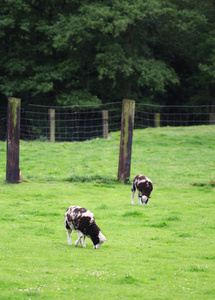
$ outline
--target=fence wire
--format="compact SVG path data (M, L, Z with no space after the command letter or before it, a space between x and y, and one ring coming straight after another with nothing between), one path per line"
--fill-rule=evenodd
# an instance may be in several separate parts
M26 107L22 107L21 113L20 138L24 140L33 140L37 139L44 140L49 140L50 136L50 130L49 109L55 109L55 141L81 141L104 136L103 135L103 119L102 110L108 110L108 131L110 132L119 131L121 127L121 118L122 102L118 102L116 103L109 103L104 105L84 106L59 106L51 107L39 105L32 105L30 104ZM136 103L135 108L135 115L134 128L139 129L158 126L158 123L155 122L155 115L159 115L159 126L183 126L202 125L215 124L215 116L214 118L215 107L214 105L202 106L164 106L144 104L140 104ZM0 140L6 140L7 113L6 108L0 108Z
M166 126L184 126L205 125L214 124L213 118L215 106L212 105L208 106L160 106L152 105L136 104L135 113L135 128L155 127L156 125L155 120L156 122L155 115L159 113L159 126L163 127Z
M102 110L108 110L108 120L109 132L119 130L121 119L121 110L119 105L110 103L106 105L91 107L79 106L81 107L52 107L55 111L55 141L81 141L103 136L103 121ZM31 105L22 113L21 122L21 139L27 140L36 139L49 139L50 133L49 108L44 106L38 106Z

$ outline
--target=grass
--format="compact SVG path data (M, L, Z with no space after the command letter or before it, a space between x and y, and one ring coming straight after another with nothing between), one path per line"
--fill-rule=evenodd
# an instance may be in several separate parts
M8 184L5 180L6 172L6 142L0 142L0 187L1 191L0 206L0 264L1 268L0 279L1 299L127 299L214 299L215 295L214 283L215 279L215 237L214 209L215 199L214 126L200 126L184 128L164 128L135 130L133 138L131 178L138 173L146 175L154 182L154 188L148 206L138 206L135 194L135 206L130 205L131 185L117 183L117 172L119 153L119 143L120 133L111 133L111 138L107 140L99 139L78 143L21 142L20 147L20 165L23 177L22 183L17 185ZM98 251L94 250L92 242L87 238L85 248L68 246L64 221L64 215L68 206L78 204L93 211L98 224L108 241L102 245ZM71 237L73 242L78 238L74 232Z

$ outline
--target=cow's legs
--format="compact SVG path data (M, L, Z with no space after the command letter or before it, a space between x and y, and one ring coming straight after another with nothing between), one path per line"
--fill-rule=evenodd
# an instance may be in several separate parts
M83 239L83 241L82 246L85 247L86 247L85 242L86 236L84 234Z
M131 192L132 190L131 197L131 204L134 205L134 197L136 190L135 186L134 185L133 183L132 185L132 187Z
M138 204L141 205L142 205L142 200L141 202L142 196L141 192L138 192L138 197L137 195L138 199Z
M71 245L71 237L70 236L72 232L72 229L67 229L67 232L68 244Z
M81 240L83 236L82 232L78 230L76 230L78 235L78 239L75 243L74 245L77 246L79 242L81 245L83 245L82 242L82 240Z

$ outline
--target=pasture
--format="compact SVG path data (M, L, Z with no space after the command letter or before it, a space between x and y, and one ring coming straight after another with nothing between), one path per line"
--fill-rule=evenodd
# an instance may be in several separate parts
M72 143L64 142L52 144L45 141L20 142L20 167L22 171L22 183L17 185L9 184L5 181L6 173L6 142L0 142L0 241L1 260L0 285L0 299L130 299L215 299L215 226L214 217L215 195L215 126L195 126L193 127L172 127L138 130L134 130L132 153L131 180L136 174L145 174L153 181L154 187L148 206L137 206L137 194L135 194L135 205L131 206L131 184L117 183L120 132L111 133L109 140L97 139L89 141ZM64 225L64 215L67 208L72 205L79 205L93 211L97 224L108 240L98 250L94 250L90 239L86 238L86 248L69 246ZM71 237L73 244L78 237L74 231Z

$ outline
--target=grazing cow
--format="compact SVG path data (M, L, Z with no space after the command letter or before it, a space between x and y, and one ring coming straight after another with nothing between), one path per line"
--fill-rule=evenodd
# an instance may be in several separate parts
M152 181L148 178L146 176L140 175L136 175L133 180L132 185L131 204L134 205L134 195L136 191L137 188L138 192L138 203L139 205L143 205L148 204L149 197L153 189Z
M106 239L105 237L101 232L100 228L96 225L94 216L92 212L83 208L79 206L72 206L67 209L67 210L65 214L65 226L67 230L68 244L71 245L71 240L70 236L73 230L77 231L78 236L78 240L76 241L74 245L77 246L79 242L83 247L87 247L85 245L85 240L87 235L91 239L94 245L94 249L99 249L100 245L107 240ZM83 243L82 240L82 236L83 238Z

